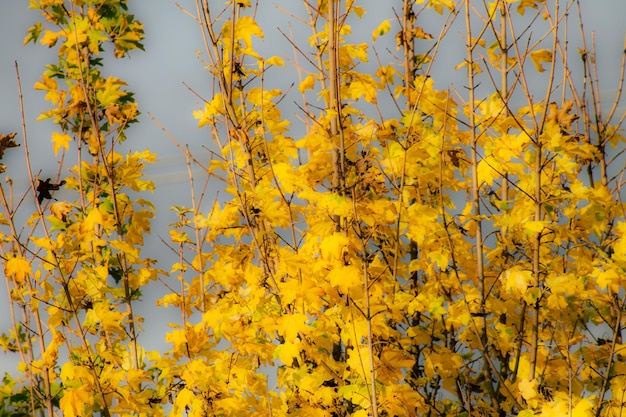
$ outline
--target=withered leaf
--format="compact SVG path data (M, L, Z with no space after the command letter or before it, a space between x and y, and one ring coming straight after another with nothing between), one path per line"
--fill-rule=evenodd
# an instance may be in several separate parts
M51 178L49 178L44 181L38 179L38 184L36 190L38 194L38 201L40 205L44 199L52 199L52 195L51 195L50 191L54 191L59 190L60 187L66 183L65 179L58 183L51 183Z
M0 134L0 159L2 159L5 149L21 146L12 139L18 134L13 132L14 133L4 134Z

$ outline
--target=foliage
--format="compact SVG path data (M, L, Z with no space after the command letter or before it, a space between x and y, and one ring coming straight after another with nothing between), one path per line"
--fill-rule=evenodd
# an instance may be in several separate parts
M292 16L312 32L307 43L292 37L300 119L284 117L286 91L271 86L270 76L286 71L285 57L261 55L264 30L250 1L231 1L224 7L196 0L196 15L206 47L203 59L216 87L194 115L213 140L210 158L191 153L179 143L189 163L206 167L207 180L225 195L206 211L205 192L197 193L197 177L190 176L191 207L172 206L179 220L171 226L169 247L180 257L167 274L141 254L154 206L140 195L155 188L141 173L155 157L148 150L122 155L116 150L139 112L122 79L101 75L107 44L117 58L142 46L142 26L127 10L126 1L30 1L54 30L35 23L24 40L58 48L59 63L49 66L36 86L53 106L40 117L53 119L59 130L52 135L53 153L72 161L55 180L39 180L27 164L35 210L23 234L14 220L18 206L1 187L4 204L2 254L15 328L1 339L3 348L21 353L19 382L6 375L0 396L4 407L17 413L76 416L89 414L223 416L247 415L358 416L476 415L611 416L621 413L625 389L622 335L626 297L623 279L626 224L621 196L624 142L618 95L608 113L601 111L595 54L585 38L576 55L568 45L576 2L496 1L483 7L475 1L398 1L396 19L379 22L364 42L353 31L368 10L351 0L303 2L303 16ZM161 274L179 285L157 302L161 308L178 308L182 320L166 336L172 350L147 353L138 342L142 319L132 311L146 285ZM442 89L434 69L440 60L453 61L465 75L465 90ZM463 28L464 57L439 56L451 27ZM76 200L49 202L51 187L42 199L42 183L72 190ZM444 17L437 37L419 25L438 15ZM386 62L373 45L396 45Z

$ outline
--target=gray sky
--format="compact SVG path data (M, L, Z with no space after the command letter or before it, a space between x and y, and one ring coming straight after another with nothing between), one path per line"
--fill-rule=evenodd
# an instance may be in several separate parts
M199 29L192 19L180 12L172 0L136 0L128 2L130 9L145 26L146 38L145 42L146 52L133 51L130 59L105 61L104 71L127 81L129 90L134 91L142 115L139 123L130 129L127 144L134 149L149 148L158 154L160 162L146 171L156 183L157 189L152 199L157 207L157 216L153 225L154 231L145 248L144 256L162 259L170 259L158 236L167 237L167 225L177 220L169 210L170 205L188 205L190 200L184 158L156 124L149 119L148 113L152 114L182 143L187 143L196 150L209 143L208 132L198 129L191 112L200 106L200 101L182 83L186 83L207 97L210 93L210 77L196 58L196 50L203 50ZM49 107L41 92L31 90L32 86L40 78L44 65L56 61L56 50L30 44L24 47L22 42L27 29L40 18L38 12L26 9L27 1L0 0L0 132L19 132L18 141L22 140L14 61L19 61L24 97L28 135L35 169L43 169L44 175L53 175L56 169L55 162L50 160L51 150L50 136L55 128L50 121L36 122L38 114ZM584 6L585 30L595 29L602 80L615 80L618 74L626 26L626 0L581 0ZM293 0L266 1L257 18L265 33L265 44L259 47L264 56L276 55L289 59L293 58L292 49L275 28L289 32L288 17L272 5L277 4L296 13L301 9L300 2ZM149 349L168 349L162 340L168 321L179 321L178 311L154 311L154 301L165 289L158 283L151 293L147 293L139 307L146 319L143 341ZM369 11L358 26L368 36L383 18L394 19L391 11L378 0L356 1ZM26 189L27 178L23 163L22 147L6 152L5 161L16 184ZM442 52L455 58L441 65L435 78L438 88L444 89L458 77L452 67L462 60L453 47ZM0 333L9 330L6 290L0 290ZM283 69L276 69L274 82L282 82L283 88L298 80ZM13 357L0 355L0 374L13 367ZM293 22L294 32L305 39L311 32L300 33L303 27ZM180 4L194 11L194 0L180 0ZM292 108L294 97L286 101L286 109ZM615 86L608 84L603 87L609 93ZM459 41L460 32L448 36ZM289 109L284 116L294 120ZM169 262L160 267L169 271ZM34 204L29 199L24 207ZM12 165L11 158L19 161ZM385 11L378 13L379 6ZM214 194L207 197L210 202Z

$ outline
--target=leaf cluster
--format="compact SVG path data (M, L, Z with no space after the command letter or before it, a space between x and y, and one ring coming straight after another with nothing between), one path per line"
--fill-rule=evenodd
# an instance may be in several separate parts
M263 56L264 27L250 1L231 1L223 5L197 0L195 14L206 49L200 56L214 84L210 92L194 92L203 102L193 115L212 140L204 156L175 141L184 154L190 175L190 205L175 203L166 247L177 257L167 272L141 253L155 208L143 195L155 189L142 170L156 158L149 150L120 154L116 148L139 113L132 93L121 78L101 75L107 43L119 58L142 46L143 30L123 1L30 1L46 21L32 26L26 39L59 49L59 63L49 66L36 86L53 106L41 118L51 118L60 130L52 135L53 152L62 160L72 151L76 161L57 178L32 184L37 210L30 218L28 235L17 231L14 201L2 192L4 203L2 257L13 309L22 315L0 345L22 355L20 384L5 378L0 399L17 412L78 415L214 415L323 416L618 415L623 409L623 369L625 214L622 198L624 141L618 96L608 113L602 111L595 59L568 56L569 29L577 2L522 1L515 7L509 2L400 1L364 40L361 29L368 10L351 1L302 2L301 15L286 14L312 32L306 43L284 35L293 50L294 89L275 88L270 77L288 70L287 57ZM178 310L179 317L165 337L169 351L146 352L139 342L143 322L136 308L147 285L161 276L166 291L156 306ZM461 34L465 55L452 64L442 48L453 32ZM463 74L462 92L438 79L439 61ZM53 191L74 197L47 205ZM426 26L428 19L443 19L438 34ZM3 135L2 150L16 145ZM192 173L196 164L206 176ZM218 195L209 203L208 190Z

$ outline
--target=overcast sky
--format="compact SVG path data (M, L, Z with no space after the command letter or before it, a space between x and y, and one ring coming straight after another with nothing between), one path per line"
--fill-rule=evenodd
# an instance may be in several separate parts
M171 0L130 0L129 9L145 24L146 52L133 51L130 59L106 61L104 72L126 80L130 90L135 92L142 116L139 123L130 129L128 145L135 149L149 148L160 156L158 165L147 171L158 187L152 199L158 208L155 230L146 247L145 256L164 259L165 250L158 237L167 235L167 224L176 220L169 210L170 205L189 205L186 170L183 157L147 114L151 112L181 143L189 143L196 150L209 141L207 131L199 130L191 112L200 106L200 100L183 86L183 81L207 97L210 93L210 77L196 58L196 51L203 49L199 29L193 20L181 12ZM19 132L18 140L22 141L14 61L19 63L23 89L28 133L35 170L43 169L44 175L54 175L56 163L49 159L51 152L50 136L55 127L48 121L34 122L39 113L49 108L41 92L32 91L32 86L40 78L44 64L56 62L56 49L49 50L41 45L22 45L26 30L40 18L38 12L26 9L27 1L0 0L0 133ZM626 26L626 0L581 0L584 7L586 30L595 29L602 80L614 80L618 75ZM298 0L264 1L257 19L266 33L265 44L259 47L264 56L276 55L292 59L291 48L275 28L289 32L288 17L276 8L276 3L297 14L301 7ZM386 6L382 15L376 8L388 3L378 0L356 1L370 11L358 26L368 35L383 18L393 19L392 13ZM141 308L151 310L145 326L152 330L171 319L178 320L178 311L152 311L153 302L159 291L153 294L147 294ZM19 186L26 188L26 173L24 169L22 149L18 148L5 153L9 173ZM454 58L439 70L435 79L438 88L446 89L456 79L452 67L462 60L453 49L442 51ZM6 290L0 292L0 333L9 330ZM143 339L152 348L162 349L161 334L147 341ZM283 87L298 81L277 72ZM0 354L0 372L10 368L4 355ZM294 22L295 33L305 39L311 31L297 32L303 28ZM180 0L180 4L194 11L194 1ZM608 94L616 87L607 83L603 88ZM11 158L17 159L21 163L11 165ZM161 268L170 270L168 263Z

